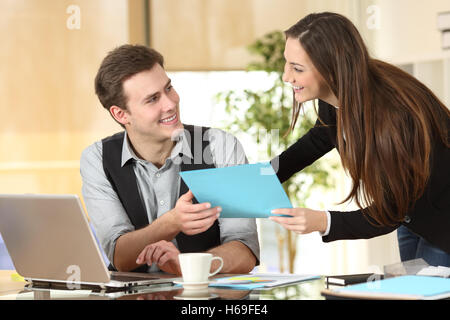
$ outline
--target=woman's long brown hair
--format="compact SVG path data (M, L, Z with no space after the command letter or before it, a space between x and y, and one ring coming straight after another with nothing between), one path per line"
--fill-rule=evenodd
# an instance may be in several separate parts
M341 203L354 199L360 208L368 207L365 211L380 225L387 226L395 225L403 221L406 214L423 194L430 175L430 160L434 141L440 140L449 148L449 124L450 111L427 87L409 74L390 64L370 58L366 47L359 33L350 20L336 13L325 12L306 16L285 32L287 38L298 39L302 47L306 51L314 65L339 101L337 112L337 142L343 166L349 174L353 183L350 193ZM298 115L298 109L293 114L291 126L296 122Z

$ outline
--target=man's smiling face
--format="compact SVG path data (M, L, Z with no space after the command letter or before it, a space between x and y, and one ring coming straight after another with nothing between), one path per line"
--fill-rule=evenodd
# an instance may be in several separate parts
M127 110L125 111L124 122L127 132L131 135L138 136L145 139L149 138L156 142L162 142L171 138L175 130L184 128L180 120L179 103L180 99L165 71L159 64L155 64L152 69L140 72L127 79L123 83L123 87L124 93L127 98Z

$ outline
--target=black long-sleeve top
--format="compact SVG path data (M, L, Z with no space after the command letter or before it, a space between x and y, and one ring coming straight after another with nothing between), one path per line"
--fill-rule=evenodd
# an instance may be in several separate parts
M422 237L432 244L450 254L450 150L440 140L434 142L432 152L430 178L422 197L418 199L412 209L406 215L403 224L412 232ZM283 182L336 147L336 108L320 100L318 114L324 125L318 119L315 126L296 142L278 156L278 162L271 160L280 181ZM360 210L347 212L330 211L331 220L330 231L328 235L323 237L324 242L347 239L367 239L389 233L393 231L401 225L386 227L377 226L371 218Z

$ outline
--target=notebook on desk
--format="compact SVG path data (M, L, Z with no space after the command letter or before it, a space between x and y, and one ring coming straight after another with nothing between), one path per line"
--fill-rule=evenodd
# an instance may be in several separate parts
M384 278L384 276L380 274L369 273L366 273L362 274L339 275L328 276L326 277L326 281L328 285L336 285L345 286L355 284L362 283L370 281L379 280Z
M109 271L102 257L78 196L74 195L44 195L24 194L12 195L2 194L0 198L0 231L17 272L28 281L35 284L64 284L70 289L77 288L82 285L106 288L125 288L155 284L171 283L173 279L156 277L145 274L114 272Z

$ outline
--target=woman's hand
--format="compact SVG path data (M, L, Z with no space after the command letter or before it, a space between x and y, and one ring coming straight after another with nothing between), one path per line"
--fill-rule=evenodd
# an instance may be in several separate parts
M278 223L287 229L295 232L299 234L305 234L317 231L321 233L325 232L327 228L327 215L325 211L321 211L313 210L305 208L295 208L291 209L278 209L272 210L272 214L288 215L293 217L281 217L273 216L269 217L269 219Z

